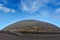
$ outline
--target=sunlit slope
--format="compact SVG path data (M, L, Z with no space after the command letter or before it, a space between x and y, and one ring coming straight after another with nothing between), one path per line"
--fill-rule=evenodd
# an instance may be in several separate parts
M60 30L58 27L52 24L45 22L34 20L21 20L23 21L19 21L10 25L9 25L2 30L5 31L21 31L34 32L38 32L36 31L41 32L59 32Z

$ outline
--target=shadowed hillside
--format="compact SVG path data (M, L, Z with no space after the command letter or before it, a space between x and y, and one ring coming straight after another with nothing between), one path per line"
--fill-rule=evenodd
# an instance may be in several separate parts
M12 24L3 29L3 31L33 31L46 32L59 32L60 29L56 26L52 24L45 22L34 20L22 20L24 21L20 21Z
M14 23L10 25L9 25L0 31L0 40L60 40L60 28L59 28L55 25L45 22L34 20L24 20L22 21L21 21Z
M60 34L26 34L16 35L9 32L4 32L0 31L0 40L60 40Z

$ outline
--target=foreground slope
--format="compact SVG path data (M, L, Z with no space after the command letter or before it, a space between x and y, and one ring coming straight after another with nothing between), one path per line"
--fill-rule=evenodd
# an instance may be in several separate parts
M12 34L2 33L0 31L0 40L60 40L60 34L29 34L17 35Z
M20 40L20 37L17 36L13 34L4 33L0 32L0 40Z

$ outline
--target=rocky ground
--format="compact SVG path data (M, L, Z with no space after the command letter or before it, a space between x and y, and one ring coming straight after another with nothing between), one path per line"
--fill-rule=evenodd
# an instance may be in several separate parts
M18 35L5 33L0 33L0 40L60 40L60 34L24 34Z

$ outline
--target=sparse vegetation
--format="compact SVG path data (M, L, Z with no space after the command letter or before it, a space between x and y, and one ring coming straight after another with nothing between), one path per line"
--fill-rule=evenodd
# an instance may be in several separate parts
M60 40L60 30L57 26L47 23L39 21L33 20L25 20L27 21L18 22L8 26L9 27L4 28L1 32L0 30L0 38L1 36L0 40Z
M18 33L23 33L34 34L42 34L40 33L45 34L43 33L48 34L52 34L50 33L54 34L52 33L57 34L58 33L59 35L60 32L56 32L56 31L49 27L48 27L47 31L48 30L47 32L46 29L44 27L40 28L33 26L35 27L31 26L27 26L26 28L18 28L14 30L9 30L9 32L15 33L20 34Z

